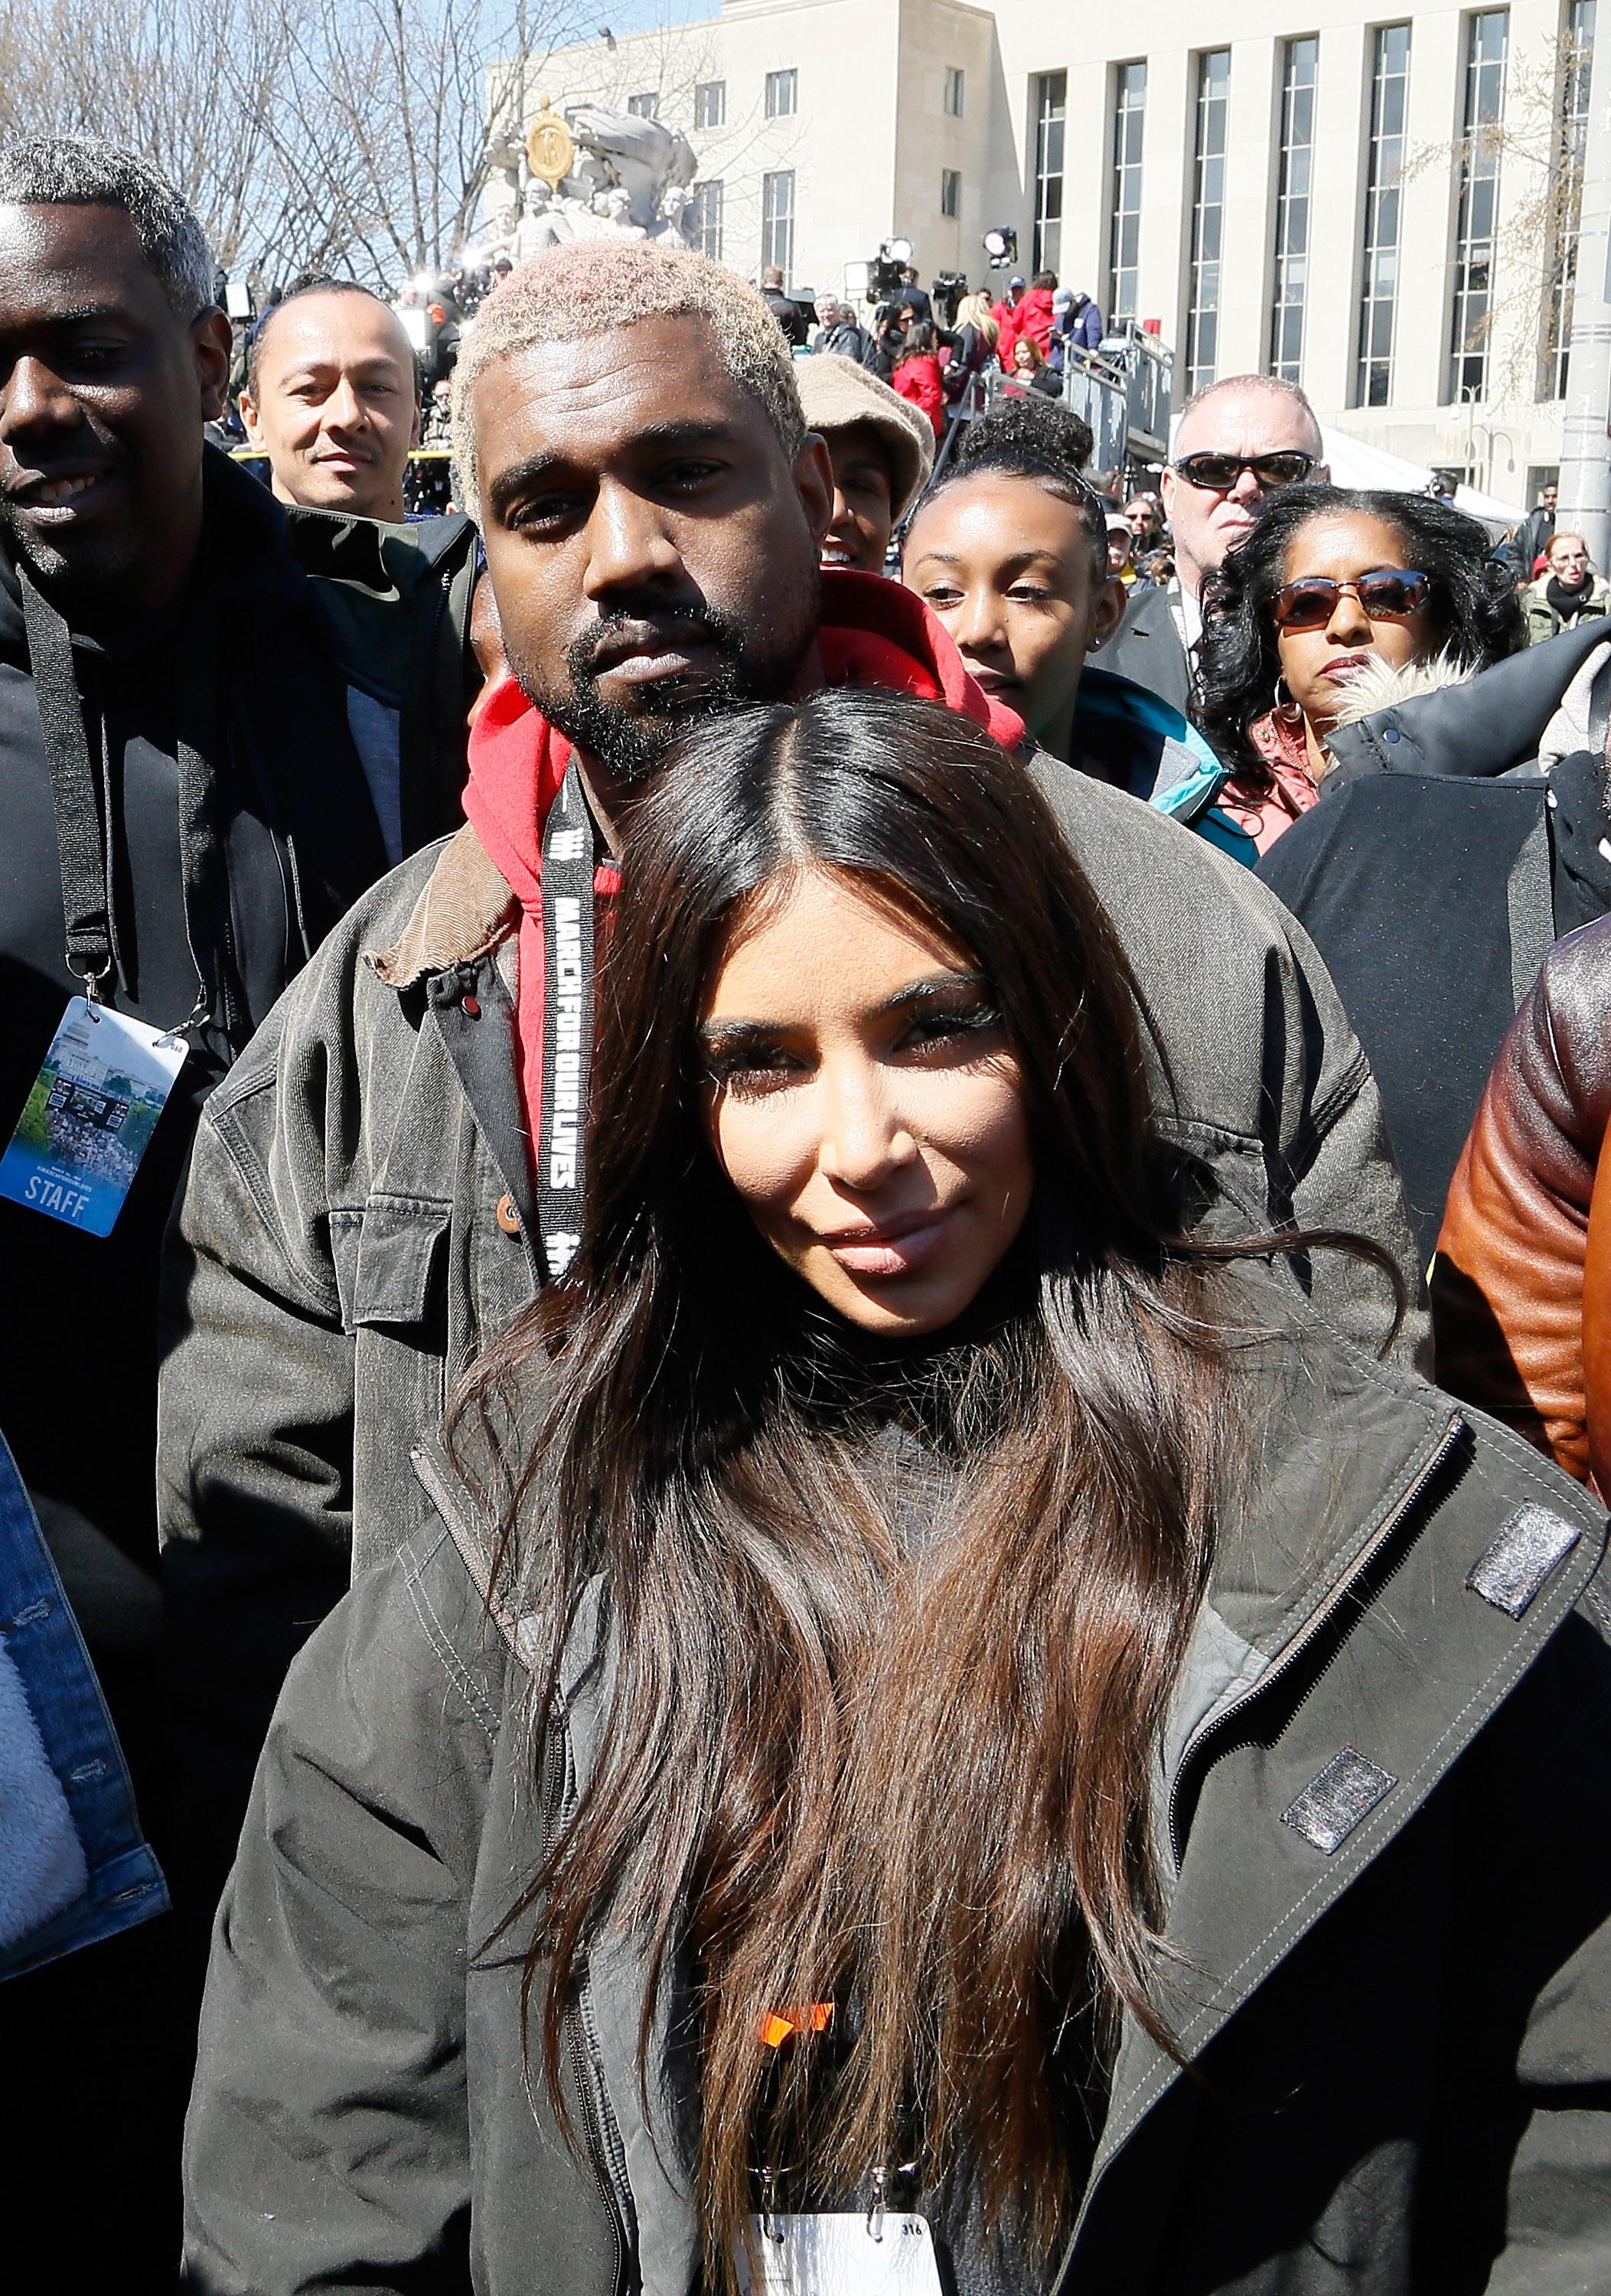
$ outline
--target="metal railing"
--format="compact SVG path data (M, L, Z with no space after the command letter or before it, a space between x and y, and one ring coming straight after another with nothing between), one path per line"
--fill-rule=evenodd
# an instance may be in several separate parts
M1154 337L1132 326L1104 339L1098 349L1066 362L1060 399L1089 425L1094 441L1089 467L1096 472L1122 471L1165 459L1172 407L1173 354ZM1005 392L1025 388L999 368L982 374L981 412Z

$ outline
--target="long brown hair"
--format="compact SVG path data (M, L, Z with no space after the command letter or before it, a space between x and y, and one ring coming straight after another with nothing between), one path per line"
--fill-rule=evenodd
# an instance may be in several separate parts
M600 980L586 1235L570 1270L477 1366L454 1422L509 1428L541 1386L540 1429L505 1457L504 1578L546 1637L537 1675L554 1699L562 1650L589 1580L604 1573L612 1658L592 1775L522 1903L538 1907L545 2062L557 2103L562 2022L591 1943L613 1922L646 1940L654 1996L670 1956L684 1956L697 2014L702 2104L698 2183L709 2276L727 2282L762 2164L810 2161L818 2182L852 2192L913 2143L925 2179L966 2182L989 2224L1048 2254L1072 2208L1058 2102L1073 2030L1110 2046L1122 2007L1167 2040L1153 1988L1159 1902L1150 1824L1156 1738L1206 1576L1228 1415L1211 1270L1179 1238L1174 1182L1152 1129L1141 1001L1109 922L1024 770L961 716L895 694L840 690L725 718L670 758L634 816L612 947ZM875 1366L760 1240L705 1142L695 1038L713 966L737 912L809 865L848 873L961 943L987 981L1018 1060L1036 1147L1036 1198L1015 1271L990 1310L897 1367ZM956 1502L935 1536L904 1554L868 1433L891 1395L918 1398L955 1467ZM833 2043L770 2056L759 2038L768 2013L834 2001Z

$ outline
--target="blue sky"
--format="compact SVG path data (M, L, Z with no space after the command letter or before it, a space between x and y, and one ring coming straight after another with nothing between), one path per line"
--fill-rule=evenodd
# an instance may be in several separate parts
M619 34L719 15L721 0L598 0L598 23Z

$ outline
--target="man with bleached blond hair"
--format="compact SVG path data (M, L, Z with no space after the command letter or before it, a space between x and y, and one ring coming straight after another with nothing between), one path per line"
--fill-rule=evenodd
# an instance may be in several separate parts
M164 1391L160 1497L174 1632L199 1702L220 1855L226 1851L279 1677L299 1642L359 1570L431 1527L431 1501L410 1462L468 1357L568 1263L580 1236L594 926L616 888L636 803L672 741L734 709L835 684L884 684L947 704L986 727L1034 774L1115 922L1167 1060L1180 1119L1212 1138L1245 1137L1254 1223L1366 1230L1410 1253L1369 1078L1327 984L1250 874L1127 798L1028 750L1020 721L975 685L943 629L914 594L873 574L818 570L834 488L826 446L805 426L790 352L760 294L703 256L642 242L562 247L518 269L482 308L455 374L456 459L481 534L509 670L475 718L463 830L387 877L339 927L211 1103L191 1170ZM1346 1255L1329 1255L1313 1278L1332 1315L1374 1347L1384 1305Z

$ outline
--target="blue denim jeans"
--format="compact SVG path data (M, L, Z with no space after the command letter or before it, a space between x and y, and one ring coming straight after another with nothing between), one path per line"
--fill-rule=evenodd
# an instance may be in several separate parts
M0 1953L0 1979L12 1977L131 1927L168 1909L167 1885L154 1855L143 1837L124 1757L78 1627L9 1449L0 1437L0 1635L19 1673L52 1770L60 1784L82 1849L89 1883L84 1894Z

